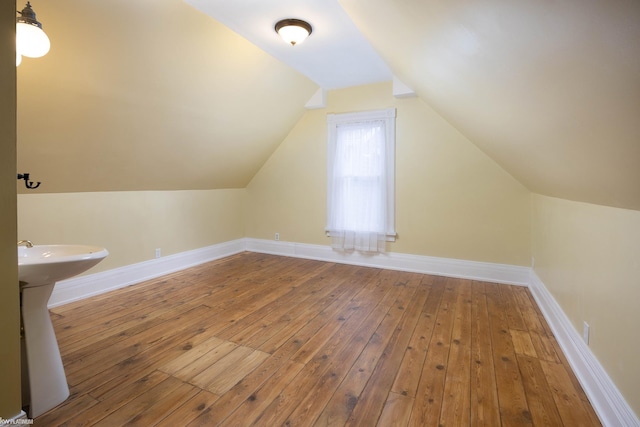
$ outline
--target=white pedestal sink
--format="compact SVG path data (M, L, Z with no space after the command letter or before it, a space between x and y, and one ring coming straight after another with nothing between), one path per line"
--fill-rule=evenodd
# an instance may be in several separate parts
M26 361L28 379L23 377L23 396L29 396L29 416L33 418L40 415L63 402L70 395L54 330L51 323L47 304L56 282L72 277L85 271L98 263L108 255L108 251L100 247L80 245L36 245L32 247L18 247L18 261L21 301L21 312L24 335L23 365Z

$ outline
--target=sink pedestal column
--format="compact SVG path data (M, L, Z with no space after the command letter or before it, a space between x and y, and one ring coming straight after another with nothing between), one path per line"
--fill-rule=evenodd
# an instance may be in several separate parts
M54 287L54 283L41 286L21 287L21 311L24 333L28 374L28 383L30 400L29 411L29 417L34 418L65 401L69 395L69 390L63 365L56 337L51 321L47 304ZM28 385L23 383L23 387Z

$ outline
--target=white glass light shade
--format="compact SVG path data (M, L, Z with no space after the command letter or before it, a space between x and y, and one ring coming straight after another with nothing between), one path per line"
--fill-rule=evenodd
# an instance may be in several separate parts
M309 34L307 30L301 27L292 25L283 27L279 31L279 35L288 43L293 45L298 44L305 40Z
M275 31L288 43L292 45L298 44L305 40L312 32L312 28L310 24L302 20L290 18L292 19L285 19L277 22L275 26Z
M17 51L16 53L16 67L20 65L21 64L22 56L23 55L20 55Z
M16 23L16 45L17 53L20 55L33 58L37 58L45 55L50 50L50 40L44 31L37 26L21 22Z

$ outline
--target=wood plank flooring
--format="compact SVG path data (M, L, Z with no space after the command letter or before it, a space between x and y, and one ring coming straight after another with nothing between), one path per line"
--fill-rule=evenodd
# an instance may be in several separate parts
M599 421L527 288L250 253L244 253L50 310L72 395L65 403L35 419L35 426L332 426L599 426Z

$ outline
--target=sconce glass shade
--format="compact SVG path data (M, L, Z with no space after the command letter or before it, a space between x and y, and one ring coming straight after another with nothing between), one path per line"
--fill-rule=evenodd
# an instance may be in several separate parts
M304 21L297 19L284 19L275 24L275 30L286 42L292 45L298 44L305 40L312 32L312 28L311 25Z
M22 55L20 55L17 51L16 54L16 67L20 65L22 60Z
M36 16L28 1L26 6L20 13L21 16L16 18L16 49L18 54L28 57L37 58L45 55L50 50L50 41L47 35L42 29L41 23L36 20Z

